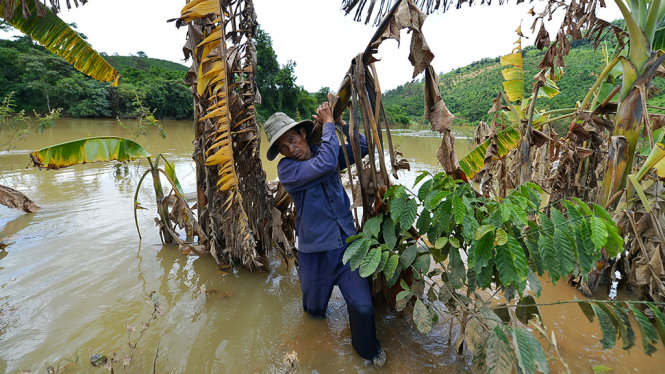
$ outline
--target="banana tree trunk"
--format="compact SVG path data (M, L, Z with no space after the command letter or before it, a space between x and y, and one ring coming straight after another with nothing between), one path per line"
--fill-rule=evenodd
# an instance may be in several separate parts
M638 68L627 59L623 58L622 62L624 69L624 80L622 84L622 93L615 118L616 126L614 133L611 138L608 154L609 159L608 166L602 185L602 190L599 201L605 205L619 191L625 188L628 174L631 172L635 150L642 124L645 118L646 96L651 81L657 69L665 60L665 54L655 51L644 64Z
M153 180L153 184L155 192L158 213L161 223L160 232L165 244L173 243L173 238L171 234L173 230L172 224L169 218L168 203L165 199L161 182L157 159L153 165L152 159L148 158L151 170L150 170Z

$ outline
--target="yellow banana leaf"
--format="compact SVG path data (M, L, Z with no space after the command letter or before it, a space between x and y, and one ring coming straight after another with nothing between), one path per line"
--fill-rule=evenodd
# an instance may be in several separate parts
M656 143L648 157L639 171L636 176L636 180L640 181L650 170L655 169L656 173L659 177L664 178L665 176L665 143Z
M482 169L485 164L485 158L487 153L487 149L493 139L487 139L487 140L475 148L459 162L461 170L464 172L468 179L472 178ZM517 147L520 137L519 133L514 126L510 126L496 134L498 153L499 154L492 159L498 159L504 156Z
M30 13L24 19L23 14L22 1L17 1L13 13L13 17L5 18L4 12L0 12L0 16L11 25L31 37L53 53L59 55L81 72L101 82L113 82L113 86L118 84L119 73L107 62L77 33L68 25L42 4L34 1L28 1L24 3ZM43 17L38 17L39 13L43 13ZM40 7L39 12L36 3Z
M149 157L150 155L142 146L131 140L123 138L106 136L108 137L95 137L80 139L51 146L32 152L30 156L35 166L40 168L55 169L63 168L77 164L96 162L133 160L140 157Z

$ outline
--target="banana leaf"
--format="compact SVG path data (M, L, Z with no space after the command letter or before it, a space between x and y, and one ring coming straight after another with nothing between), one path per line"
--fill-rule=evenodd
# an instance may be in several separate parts
M77 164L96 162L133 160L140 157L149 157L150 155L142 146L131 140L123 138L106 136L107 137L95 137L76 140L51 146L32 152L30 156L35 166L40 168L55 169L63 168Z
M485 158L488 146L491 144L492 138L485 140L485 141L474 149L459 162L461 170L464 172L468 179L472 178L482 169L485 164ZM498 151L498 155L494 156L493 159L498 159L504 156L517 147L520 137L519 133L514 126L510 126L496 134L496 138Z
M637 174L636 178L639 182L650 170L655 169L657 175L661 178L665 178L665 144L660 142L655 144L648 157L641 168Z
M53 53L59 55L81 72L101 82L113 82L114 87L118 83L119 73L107 62L74 30L50 10L37 1L17 1L13 12L1 12L0 16L11 25L31 37ZM27 6L28 13L24 17L23 6ZM6 13L14 14L7 18Z

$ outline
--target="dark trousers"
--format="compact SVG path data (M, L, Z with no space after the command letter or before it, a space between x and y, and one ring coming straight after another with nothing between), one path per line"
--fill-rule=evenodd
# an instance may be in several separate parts
M345 248L343 247L332 251L298 254L299 264L298 270L303 297L303 309L315 318L324 318L329 300L334 286L338 286L346 302L348 310L353 347L360 356L366 359L371 359L379 354L380 344L376 336L376 332L373 309L368 279L360 277L358 270L351 271L349 264L343 265L342 258Z

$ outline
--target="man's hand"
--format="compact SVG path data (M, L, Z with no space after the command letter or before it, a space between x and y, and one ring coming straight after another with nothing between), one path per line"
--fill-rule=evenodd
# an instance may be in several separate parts
M328 102L324 102L318 107L316 111L317 115L313 115L314 120L319 122L323 124L329 122L334 122L334 120L331 109Z

